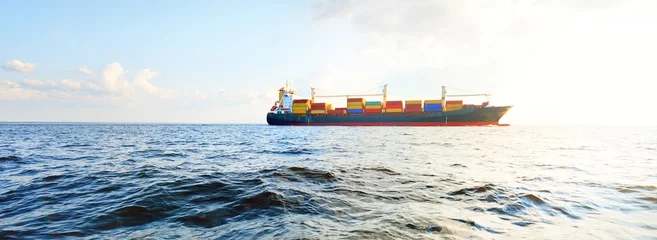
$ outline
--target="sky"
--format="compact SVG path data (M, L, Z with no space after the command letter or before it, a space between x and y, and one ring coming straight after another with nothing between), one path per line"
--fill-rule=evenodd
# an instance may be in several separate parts
M302 98L310 96L310 87L316 87L319 94L378 93L382 84L389 84L389 100L440 98L440 85L447 85L449 93L492 93L491 104L515 106L500 122L515 124L548 124L653 125L657 123L657 110L653 109L657 75L656 67L657 45L657 1L646 0L480 1L355 1L188 1L183 4L179 1L35 1L6 1L0 11L0 121L224 123L265 123L266 113L277 99L277 89L289 81ZM345 99L326 98L318 100L344 106ZM480 103L486 99L474 97L463 99L469 103Z

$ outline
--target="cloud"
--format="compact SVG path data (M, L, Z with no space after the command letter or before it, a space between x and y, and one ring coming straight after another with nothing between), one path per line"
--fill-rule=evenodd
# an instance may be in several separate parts
M61 85L67 88L72 89L80 89L82 85L81 83L77 81L73 81L68 79L65 79L61 81Z
M132 85L134 87L145 91L152 95L157 95L160 89L156 87L151 83L148 81L150 80L160 75L158 74L160 73L147 69L146 69L139 71L135 76Z
M31 89L24 89L20 84L10 81L0 81L0 100L26 100L38 97L42 95L39 91Z
M8 71L15 71L27 73L31 72L35 69L35 65L31 63L23 62L19 60L14 60L10 61L6 61L8 62L4 65L2 65L2 68Z
M79 68L78 67L77 72L88 76L93 76L94 74L92 70L90 68L86 67L85 68L84 66Z
M101 76L103 85L108 92L114 93L118 93L123 91L127 89L129 85L125 78L126 72L120 64L116 62L107 65L103 68Z
M53 81L49 80L50 81L44 81L33 79L27 79L23 80L23 82L24 85L34 88L48 88L57 87L57 83Z

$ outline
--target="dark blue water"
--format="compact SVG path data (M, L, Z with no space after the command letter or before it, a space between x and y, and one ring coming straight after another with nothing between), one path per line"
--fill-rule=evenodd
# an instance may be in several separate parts
M405 238L556 239L643 239L657 236L657 128L621 127L428 127L274 127L262 125L155 125L83 124L0 124L0 239L37 239L67 237L99 238L180 239L237 239L352 238L401 239Z

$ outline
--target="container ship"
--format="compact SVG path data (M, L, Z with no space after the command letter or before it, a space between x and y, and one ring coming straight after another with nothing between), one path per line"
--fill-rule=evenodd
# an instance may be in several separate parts
M267 121L269 125L318 126L507 126L507 124L500 124L499 121L513 106L493 106L489 105L490 94L471 94L451 95L447 94L447 88L442 85L442 97L438 99L393 101L387 100L388 90L388 85L383 85L383 94L359 94L316 96L316 88L311 88L312 97L308 99L295 99L296 92L287 84L279 90L279 99L271 108L267 115ZM347 107L336 108L328 103L316 102L315 98L333 98L336 97L345 97L347 101ZM478 105L472 104L464 104L463 100L455 100L446 98L470 97L472 96L485 96L487 100ZM382 97L382 101L368 101L364 97Z

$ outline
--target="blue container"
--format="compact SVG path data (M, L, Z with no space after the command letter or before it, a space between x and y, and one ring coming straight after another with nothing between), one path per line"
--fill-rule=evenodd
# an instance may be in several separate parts
M425 109L440 108L442 109L442 104L425 104L424 107Z
M363 110L361 109L348 109L347 112L349 114L362 114L363 112Z

